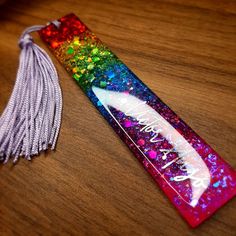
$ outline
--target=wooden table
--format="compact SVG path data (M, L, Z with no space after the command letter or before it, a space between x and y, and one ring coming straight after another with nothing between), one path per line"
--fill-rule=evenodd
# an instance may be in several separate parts
M47 1L43 0L25 1L7 1L0 6L0 112L4 109L14 85L19 51L17 40L22 30L27 26L45 23L71 12L76 13L133 71L217 151L236 169L235 147L236 139L236 67L235 63L236 49L235 45L236 35L236 1L209 1L177 0L159 1L113 0ZM82 92L55 59L52 58L59 72L64 100L63 121L56 152L48 152L30 162L22 160L15 166L10 163L0 167L0 235L7 235L159 235L211 235L215 236L226 235L236 235L236 200L232 200L207 221L194 230L187 225L125 145L121 141ZM36 41L44 47L37 34L35 34Z

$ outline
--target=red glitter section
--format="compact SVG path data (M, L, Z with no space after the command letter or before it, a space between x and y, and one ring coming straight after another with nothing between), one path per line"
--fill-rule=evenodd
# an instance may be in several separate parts
M50 47L54 49L58 48L61 44L65 42L65 41L72 40L74 36L78 35L86 31L87 27L78 19L78 17L73 14L70 14L63 17L58 20L61 23L59 28L52 23L46 27L42 29L39 33L41 37Z

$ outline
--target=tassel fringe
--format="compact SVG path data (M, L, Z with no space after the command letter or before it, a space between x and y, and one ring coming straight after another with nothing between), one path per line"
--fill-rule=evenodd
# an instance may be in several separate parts
M24 31L19 41L19 45L22 49L21 51L17 76L13 91L8 103L0 118L0 158L5 164L12 156L14 164L22 156L30 161L32 156L37 155L42 151L44 151L51 147L52 151L55 147L60 128L62 107L62 96L57 73L55 68L51 60L45 51L34 43L29 33L39 30L45 26L33 26Z

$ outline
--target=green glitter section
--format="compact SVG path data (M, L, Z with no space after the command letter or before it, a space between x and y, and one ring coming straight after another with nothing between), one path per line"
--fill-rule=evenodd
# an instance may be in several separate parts
M63 46L57 51L57 55L61 58L59 58L64 65L67 70L71 73L73 77L81 87L85 91L91 87L94 80L99 81L100 87L105 88L107 84L106 80L107 80L106 76L104 72L112 68L116 65L122 63L106 46L97 39L95 35L90 33L91 34L78 37L74 37L73 41L65 42Z

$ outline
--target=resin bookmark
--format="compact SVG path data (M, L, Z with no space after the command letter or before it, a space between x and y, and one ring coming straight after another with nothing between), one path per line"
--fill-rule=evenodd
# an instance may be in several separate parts
M137 76L100 41L73 13L60 19L60 27L51 24L39 31L41 37L51 49L58 59L79 85L120 137L129 147L145 168L152 176L174 205L191 226L195 227L207 218L230 199L236 195L236 172L201 138L145 85Z

